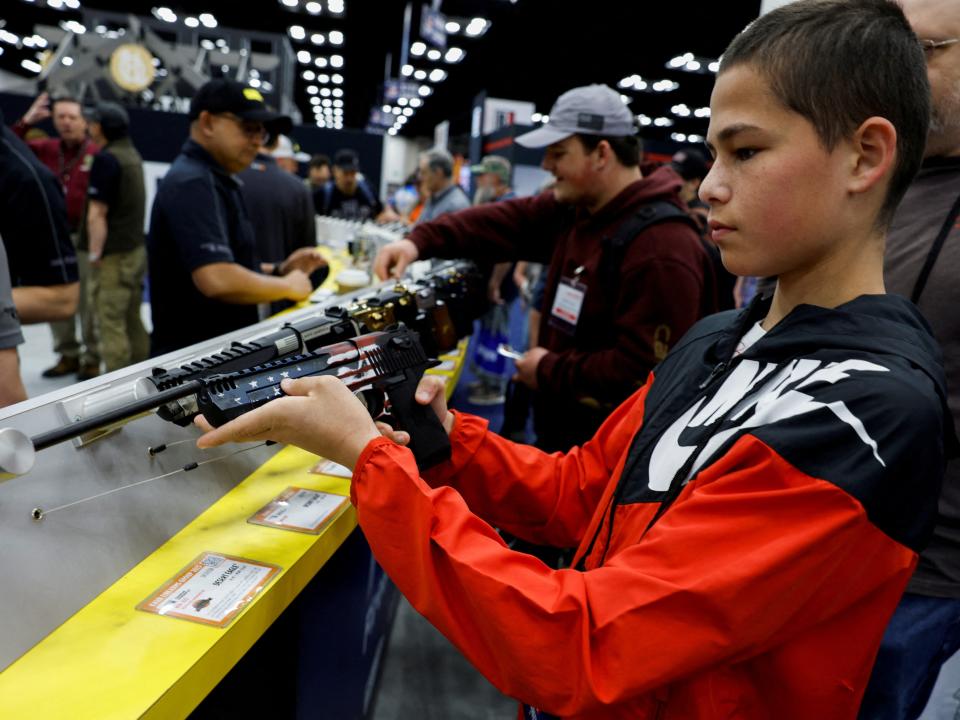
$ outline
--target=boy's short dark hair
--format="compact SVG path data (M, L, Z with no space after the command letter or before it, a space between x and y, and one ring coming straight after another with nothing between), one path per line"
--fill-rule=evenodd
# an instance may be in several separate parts
M619 162L626 167L637 167L640 163L642 152L642 140L638 135L618 136L607 136L583 134L575 134L587 153L591 152L604 140L608 142Z
M723 55L719 73L741 64L748 64L766 78L772 90L785 106L810 120L826 150L832 150L840 140L850 136L869 116L885 117L897 130L897 155L886 197L878 218L878 225L885 228L919 168L927 138L930 110L930 93L923 50L898 4L890 0L798 0L758 18L733 40Z
M327 166L331 166L331 162L329 157L324 154L316 154L311 157L309 164L310 168Z

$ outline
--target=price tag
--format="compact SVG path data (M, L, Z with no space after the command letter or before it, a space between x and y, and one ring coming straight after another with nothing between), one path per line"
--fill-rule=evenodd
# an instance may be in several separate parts
M327 459L323 459L314 466L310 472L314 474L323 475L327 475L351 479L353 475L352 471L348 468L344 466Z
M228 625L281 570L279 566L206 551L149 597L136 606L138 610L191 621L222 628Z
M313 534L318 534L347 508L350 499L341 495L336 495L324 492L294 487L288 487L276 498L248 519L249 523Z

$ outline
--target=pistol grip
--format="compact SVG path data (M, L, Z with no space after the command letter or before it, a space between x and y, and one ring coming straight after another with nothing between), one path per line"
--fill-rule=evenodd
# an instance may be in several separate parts
M450 458L451 448L449 438L432 407L419 404L415 398L416 389L423 370L408 373L406 380L386 390L391 403L390 414L396 418L400 429L406 430L410 437L409 446L421 470L428 469Z

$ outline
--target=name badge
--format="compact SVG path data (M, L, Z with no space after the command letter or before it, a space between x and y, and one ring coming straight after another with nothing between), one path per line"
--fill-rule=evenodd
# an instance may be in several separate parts
M558 286L554 300L549 321L550 325L570 334L574 333L580 316L587 287L575 278L562 278Z

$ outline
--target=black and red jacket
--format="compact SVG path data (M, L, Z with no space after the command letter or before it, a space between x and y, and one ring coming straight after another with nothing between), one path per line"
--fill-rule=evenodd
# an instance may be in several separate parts
M489 433L483 419L457 414L451 460L421 477L410 452L380 437L368 444L356 467L352 492L360 523L377 558L407 597L503 692L554 716L566 718L759 719L854 719L881 637L932 527L943 468L945 392L938 351L924 322L912 305L894 296L863 296L832 310L800 305L739 358L731 359L737 341L768 309L759 302L747 310L716 315L697 324L651 375L645 387L618 408L584 447L549 455ZM579 547L572 569L556 570L506 547L493 526L536 543Z

